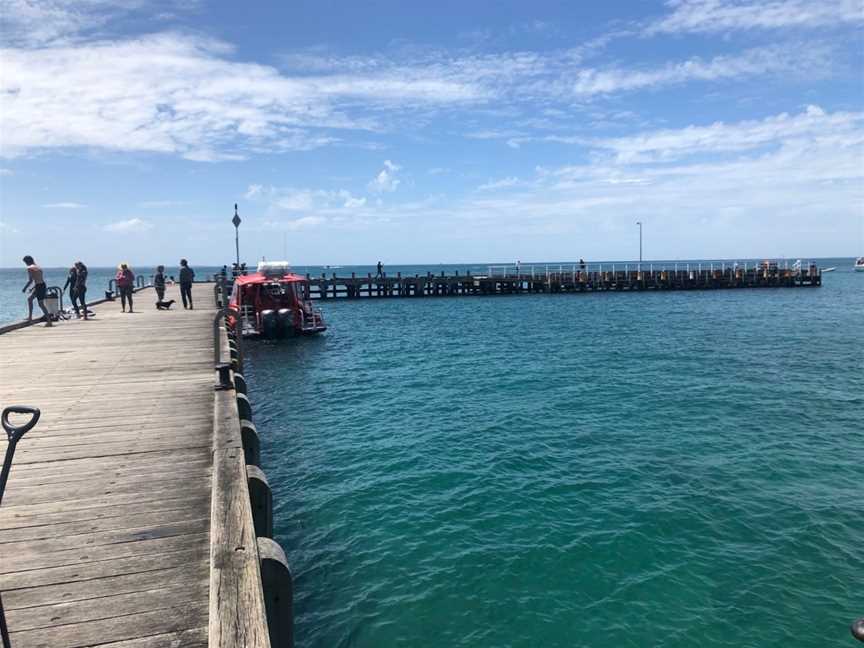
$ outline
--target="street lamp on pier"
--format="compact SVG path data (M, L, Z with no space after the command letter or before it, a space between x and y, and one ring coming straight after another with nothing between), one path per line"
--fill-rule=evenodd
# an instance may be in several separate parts
M240 264L239 255L239 226L242 222L239 216L238 211L238 207L235 202L235 212L233 217L232 222L235 228L235 238L236 260L236 264L238 268Z
M639 266L641 271L642 255L643 257L642 250L642 228L643 224L640 220L636 223L639 228Z

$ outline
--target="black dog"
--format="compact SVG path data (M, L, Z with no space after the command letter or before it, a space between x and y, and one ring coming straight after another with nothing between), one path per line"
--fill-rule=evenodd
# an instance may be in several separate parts
M167 301L157 301L155 305L158 310L169 310L172 304L176 301L172 299Z

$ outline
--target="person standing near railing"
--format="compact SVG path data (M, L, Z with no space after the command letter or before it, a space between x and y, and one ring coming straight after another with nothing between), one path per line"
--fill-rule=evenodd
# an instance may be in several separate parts
M187 259L180 259L180 265L179 278L181 297L184 308L193 309L192 294L191 290L195 275L194 270L189 267Z
M80 314L77 301L77 277L78 271L76 265L74 264L68 269L67 278L62 288L63 291L68 290L69 297L76 316L80 318Z
M88 320L88 315L86 299L87 286L88 270L85 264L81 260L75 262L76 272L76 282L75 295L77 298L84 320Z
M129 309L129 313L133 313L133 291L135 276L126 263L121 263L116 274L115 279L121 299L122 308L124 313L126 312L126 305L128 299Z
M26 292L31 283L33 283L33 289L28 298L28 321L32 321L33 305L33 300L35 299L43 313L47 328L53 325L44 302L47 292L47 288L45 283L42 269L35 262L32 256L28 255L23 257L23 261L27 267L28 276L28 280L21 292Z

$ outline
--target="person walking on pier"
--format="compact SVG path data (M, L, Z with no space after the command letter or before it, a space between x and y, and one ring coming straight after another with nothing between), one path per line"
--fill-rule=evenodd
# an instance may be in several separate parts
M158 301L160 302L164 301L166 286L166 281L164 273L164 265L158 265L153 279L153 283L157 296Z
M83 319L88 321L88 315L86 299L88 270L85 264L81 260L75 262L75 266L77 271L76 278L76 286L75 291L79 306L83 314Z
M77 274L78 272L77 267L74 263L68 270L67 278L62 290L66 291L68 287L68 292L73 309L77 318L81 316L78 306L77 299Z
M381 261L379 260L377 264L377 272L376 277L382 277L383 275L383 265Z
M53 325L44 302L47 292L47 288L44 279L43 271L35 262L32 256L28 255L23 257L23 261L27 267L28 276L28 280L21 292L25 293L32 282L33 288L28 298L28 321L32 321L33 303L35 299L43 313L47 328Z
M180 259L180 265L179 278L181 297L184 308L193 309L192 292L192 285L195 275L194 270L189 267L187 259Z
M115 279L120 295L123 312L126 312L126 305L128 299L129 313L133 313L133 291L135 276L126 263L121 263L117 273Z

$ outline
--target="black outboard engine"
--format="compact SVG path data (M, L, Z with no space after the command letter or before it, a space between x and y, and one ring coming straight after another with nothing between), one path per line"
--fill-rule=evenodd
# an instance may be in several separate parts
M279 337L286 337L291 335L293 331L293 315L291 309L285 308L281 308L278 312L278 333Z
M270 309L260 311L261 329L261 334L267 338L274 338L278 336L278 316L276 312Z

